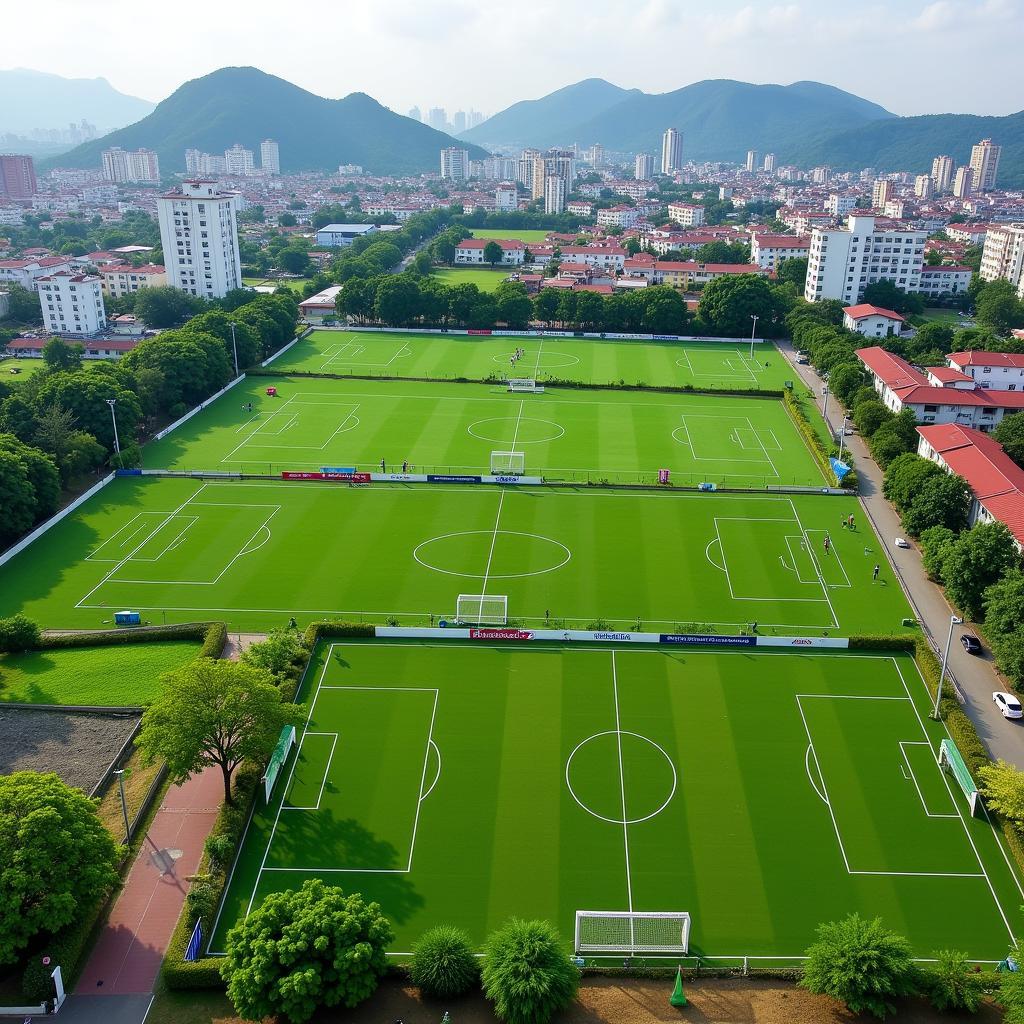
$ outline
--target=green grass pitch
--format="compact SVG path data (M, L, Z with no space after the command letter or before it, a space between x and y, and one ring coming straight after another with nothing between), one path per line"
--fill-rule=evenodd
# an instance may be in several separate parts
M190 641L162 641L158 643L119 645L46 650L0 656L0 702L121 707L147 705L160 694L160 676L181 666L198 654L200 644Z
M507 595L510 618L535 627L546 617L578 628L637 628L667 631L710 624L727 633L757 622L764 633L848 634L897 632L910 610L867 523L850 532L839 525L848 514L862 515L854 499L818 495L772 496L540 488L383 484L360 487L331 483L264 481L230 482L145 478L119 478L0 569L0 617L20 611L50 627L99 628L118 609L134 609L157 623L223 617L233 629L260 630L289 621L341 617L419 626L453 614L459 593ZM871 583L871 568L881 564L880 582Z
M527 245L534 243L542 243L551 232L545 229L517 229L513 228L503 229L477 229L472 230L472 237L486 239L511 240L518 240Z
M513 377L562 380L592 384L623 383L725 390L783 390L786 381L796 379L792 370L771 342L755 343L752 359L749 342L603 340L553 336L527 337L447 335L319 329L295 345L270 364L275 370L365 376L491 379ZM524 354L513 364L510 360L518 347Z
M813 939L816 924L857 911L906 934L920 959L944 948L963 949L975 960L999 960L1022 923L1022 889L999 838L987 821L969 818L966 800L935 762L944 727L927 719L927 691L910 658L863 655L499 647L372 642L324 647L305 679L308 725L271 798L251 820L210 945L222 952L228 928L269 893L317 876L378 901L397 929L393 954L406 954L424 929L441 922L464 927L477 945L510 915L551 919L570 942L576 910L688 911L692 916L690 954L734 963L743 956L792 965Z
M380 469L381 459L391 472L408 462L420 473L489 473L492 450L525 453L527 473L561 481L656 482L659 468L670 468L676 483L693 486L708 480L720 485L763 488L768 485L823 486L826 481L780 400L603 390L552 389L542 394L515 394L497 386L435 383L260 377L241 384L165 438L145 448L146 467L276 474L283 470L319 470L326 466ZM277 387L277 397L266 395L267 386Z
M475 284L481 291L492 292L496 290L499 284L506 280L511 272L509 268L499 269L483 269L460 267L453 268L436 268L431 275L444 284L450 286L462 284Z

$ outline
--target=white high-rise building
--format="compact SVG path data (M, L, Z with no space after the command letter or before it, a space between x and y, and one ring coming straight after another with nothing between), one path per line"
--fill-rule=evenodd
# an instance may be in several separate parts
M444 108L436 107L430 109L427 116L427 122L431 128L441 131L446 131L448 126L446 112Z
M914 187L915 197L923 199L928 199L932 196L933 183L932 178L928 175L924 174L915 176Z
M241 144L237 143L224 152L225 168L225 173L232 176L243 177L249 177L253 175L255 165L253 151L245 148Z
M159 182L160 178L159 163L157 155L154 151L144 148L134 151L126 151L119 147L112 147L101 153L104 180L123 183L150 182Z
M762 169L764 173L772 174L775 170L776 162L776 155L773 153L765 153L763 160Z
M756 150L749 150L746 156L745 169L748 173L752 173L757 170L758 154Z
M959 198L968 198L974 193L974 172L971 166L964 166L958 167L953 179L953 196Z
M95 335L106 329L107 321L99 276L79 274L67 269L37 280L36 285L39 295L46 332L57 335Z
M816 228L812 229L804 298L811 302L823 299L838 299L848 304L857 303L867 285L887 278L907 293L920 291L926 232L906 229L876 230L875 217L850 215L845 228L833 229Z
M544 214L559 214L564 212L567 192L567 182L565 178L549 175L544 180Z
M1020 295L1024 295L1024 223L1013 223L996 226L990 225L986 231L979 276L986 281L1004 279L1010 282Z
M275 140L267 139L260 144L261 167L265 174L272 175L276 175L280 174L280 156L279 145Z
M872 193L872 208L879 210L884 210L886 204L890 197L892 189L892 182L882 179L874 182Z
M407 116L412 119L421 123L422 119L421 109L417 106L413 106L408 112Z
M512 186L509 185L505 186L499 186L495 191L495 210L500 212L516 210L518 205L518 194L517 189Z
M827 166L820 166L812 169L812 181L816 184L827 184L831 179L831 168Z
M935 192L940 193L948 191L951 186L954 168L954 162L951 156L945 155L940 155L933 158L931 176Z
M236 217L238 195L218 189L217 182L206 180L186 180L177 188L160 196L156 202L164 260L170 286L206 298L218 298L242 284Z
M984 139L972 147L970 166L973 172L973 189L977 192L983 192L993 190L995 186L1001 152L1001 146L993 144L992 139Z
M652 179L654 175L654 158L650 154L642 153L635 156L634 175L638 181L644 181Z
M452 124L453 130L457 134L466 131L468 126L468 120L466 112L459 110L453 114Z
M440 151L440 173L442 179L459 180L466 180L469 175L469 155L467 150L455 147L450 147Z
M670 175L682 167L682 157L683 135L674 128L668 128L663 134L662 141L661 174Z

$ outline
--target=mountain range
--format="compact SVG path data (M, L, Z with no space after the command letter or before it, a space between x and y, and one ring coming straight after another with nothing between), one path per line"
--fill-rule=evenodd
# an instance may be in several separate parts
M0 71L0 134L29 132L34 129L64 129L71 123L78 123L84 119L105 131L118 128L143 118L154 109L154 103L116 91L105 78L85 79L69 79L53 74L20 68Z
M388 109L364 93L353 93L341 99L327 99L252 67L231 67L185 83L140 121L76 148L49 162L64 167L98 167L101 151L115 145L126 149L149 148L157 152L163 172L184 171L187 147L218 154L236 143L257 151L262 140L270 137L279 143L282 172L335 169L340 164L359 164L372 174L411 174L438 169L440 149L459 144L450 136ZM487 154L478 146L468 145L472 158Z
M779 164L793 163L804 168L824 163L838 170L857 170L869 166L887 170L929 171L933 156L948 152L958 163L968 161L971 145L986 136L1003 145L999 183L1011 187L1024 185L1024 112L997 118L958 114L898 117L879 105L832 86L802 81L787 86L751 84L729 80L705 80L671 92L656 95L624 89L600 79L589 79L534 100L514 104L461 135L461 139L493 148L543 147L600 142L608 151L661 153L661 133L671 125L684 133L684 159L742 162L748 149L775 153Z

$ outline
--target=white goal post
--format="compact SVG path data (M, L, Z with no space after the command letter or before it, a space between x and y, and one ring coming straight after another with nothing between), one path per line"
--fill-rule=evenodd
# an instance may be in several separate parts
M525 452L492 451L490 455L490 470L492 475L525 475Z
M660 954L687 955L691 920L688 912L633 912L577 911L575 925L575 949L578 954L623 954L627 955Z
M457 599L456 614L456 622L469 624L503 626L507 624L507 595L482 595L460 594Z
M510 392L523 393L544 393L544 386L532 378L509 378L507 382L507 389Z

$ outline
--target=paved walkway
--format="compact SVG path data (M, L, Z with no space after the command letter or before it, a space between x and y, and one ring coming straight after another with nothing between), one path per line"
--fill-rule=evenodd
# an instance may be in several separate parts
M206 837L215 822L223 797L222 773L215 766L169 790L145 838L144 843L76 987L75 995L151 994L167 946L181 911L189 885L187 878L198 869Z
M941 659L949 633L950 618L954 613L940 588L927 578L917 544L908 549L896 548L893 539L904 534L897 512L882 495L883 472L871 458L866 445L858 435L845 439L854 457L860 485L861 503L879 535L888 558L901 580L927 636ZM959 635L971 630L965 626L954 626L948 666L965 700L965 709L991 755L1024 766L1024 726L1003 719L992 703L991 692L1003 688L990 656L976 657L967 654L959 642ZM811 366L797 364L790 342L779 341L778 346L807 386L813 390L820 411L822 382ZM836 399L830 399L827 419L834 433L841 428L843 411Z
M254 643L261 642L267 639L267 634L259 633L228 633L226 639L224 647L221 654L221 658L237 661L245 650Z

